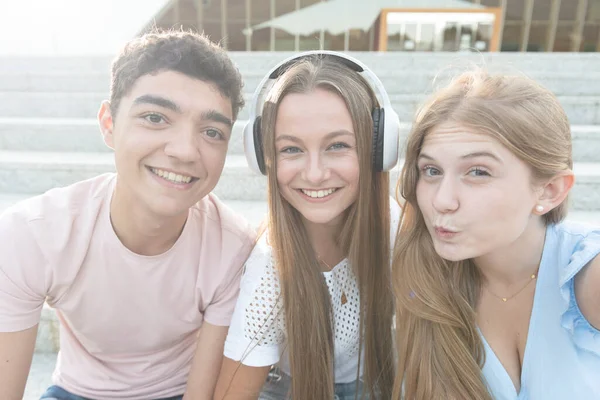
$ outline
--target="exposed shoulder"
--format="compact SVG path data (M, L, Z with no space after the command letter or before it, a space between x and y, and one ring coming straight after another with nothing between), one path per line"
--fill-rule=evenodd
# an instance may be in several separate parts
M596 255L592 261L582 269L575 279L575 291L577 302L582 313L593 327L600 331L600 256Z

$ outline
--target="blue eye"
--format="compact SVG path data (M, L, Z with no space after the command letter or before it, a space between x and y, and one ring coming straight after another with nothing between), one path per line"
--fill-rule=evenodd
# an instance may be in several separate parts
M335 143L329 146L329 149L336 150L345 149L351 147L347 144L342 142L337 142L339 143Z
M421 171L424 175L430 177L437 176L441 175L441 171L438 169L434 167L430 166L426 166L422 168Z
M287 148L283 148L280 152L284 154L296 154L301 152L301 150L297 147L285 147Z
M473 168L473 169L469 171L469 175L477 177L480 177L491 176L487 171L481 168Z

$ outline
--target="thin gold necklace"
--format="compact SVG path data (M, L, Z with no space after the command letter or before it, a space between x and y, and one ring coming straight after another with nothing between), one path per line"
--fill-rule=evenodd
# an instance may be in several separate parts
M527 287L529 286L529 284L537 278L537 270L536 273L531 274L530 278L524 286L515 293L513 295L506 297L500 296L494 293L490 290L488 285L486 285L487 291L495 297L502 300L504 302L506 302L511 299L515 297L520 293Z
M341 304L344 305L347 303L347 298L344 290L342 288ZM323 263L329 270L330 271L332 271L333 268L327 263L319 256L317 257L319 261L319 262Z

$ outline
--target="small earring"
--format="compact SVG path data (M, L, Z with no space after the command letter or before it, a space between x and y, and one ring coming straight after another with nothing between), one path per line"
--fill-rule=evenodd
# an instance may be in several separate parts
M542 213L544 211L544 207L541 205L537 205L535 208L535 209L538 213Z

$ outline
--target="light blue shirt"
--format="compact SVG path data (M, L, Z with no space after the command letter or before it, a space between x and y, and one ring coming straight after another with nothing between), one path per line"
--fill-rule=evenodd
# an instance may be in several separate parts
M574 276L600 252L600 228L569 222L548 226L537 282L521 374L521 388L518 394L509 376L487 342L483 338L486 355L486 361L483 369L483 373L492 394L496 400L537 400L572 399L583 400L600 399L600 331L592 326L581 313L574 294Z

